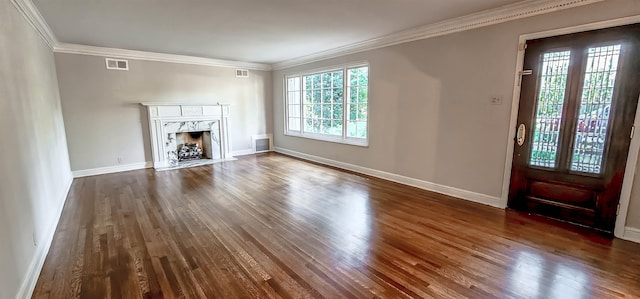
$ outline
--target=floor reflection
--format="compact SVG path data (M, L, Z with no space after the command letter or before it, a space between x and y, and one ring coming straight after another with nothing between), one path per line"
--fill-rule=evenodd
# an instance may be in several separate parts
M584 291L589 283L588 277L582 270L574 268L565 264L555 264L555 261L546 260L541 256L537 254L529 252L519 252L511 279L512 288L517 291L517 295L526 298L559 298L563 299L586 298L589 294Z
M334 185L337 191L329 195L316 193L309 185L309 181L304 177L288 180L288 197L285 203L288 217L311 224L319 230L329 232L331 246L340 249L331 253L335 258L352 266L367 262L371 244L370 240L373 224L372 220L371 201L368 188L362 187L354 187L337 180L329 181L316 181L316 185L329 184ZM322 211L320 219L316 218L318 211ZM326 201L326 196L331 196L332 200Z
M584 291L585 287L588 282L587 276L580 270L572 268L566 265L557 265L556 271L551 288L550 298L565 298L569 299L574 298L585 298L587 294Z
M337 247L341 249L351 263L358 261L363 262L368 260L371 244L370 240L372 229L372 225L370 201L369 195L367 190L353 188L349 188L349 190L345 190L340 201L340 205L335 207L331 214L332 221L331 231L333 236L337 243Z
M541 290L540 286L543 275L544 259L540 256L534 253L526 252L520 252L518 255L511 282L514 289L519 291L519 294L527 298L538 298L542 290Z

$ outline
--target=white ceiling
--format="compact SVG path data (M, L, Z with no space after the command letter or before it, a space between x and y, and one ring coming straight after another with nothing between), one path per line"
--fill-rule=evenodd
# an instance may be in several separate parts
M266 63L273 63L308 55L386 35L406 29L429 24L521 1L519 0L194 0L32 0L60 42L105 47L222 59Z

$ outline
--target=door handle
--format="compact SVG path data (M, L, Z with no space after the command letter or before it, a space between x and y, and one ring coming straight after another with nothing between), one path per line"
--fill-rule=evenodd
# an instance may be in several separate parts
M526 127L524 123L523 123L518 126L518 127L516 135L516 141L518 145L518 146L522 146L524 144L526 136Z

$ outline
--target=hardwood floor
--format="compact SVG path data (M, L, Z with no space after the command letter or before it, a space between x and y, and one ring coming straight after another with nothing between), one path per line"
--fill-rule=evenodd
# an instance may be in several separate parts
M160 172L145 170L75 179L51 248L34 293L33 298L342 298L405 297L468 298L599 298L640 296L640 245L616 239L612 240L583 229L512 211L505 211L377 179L320 166L277 154L242 157L237 161L180 170Z

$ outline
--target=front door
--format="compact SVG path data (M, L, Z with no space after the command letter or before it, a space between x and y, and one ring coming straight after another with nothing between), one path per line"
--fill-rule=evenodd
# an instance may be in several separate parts
M613 232L629 146L633 133L633 123L640 93L640 24L631 25L528 41L527 45L521 82L521 92L508 207L539 214L596 228L608 232Z

